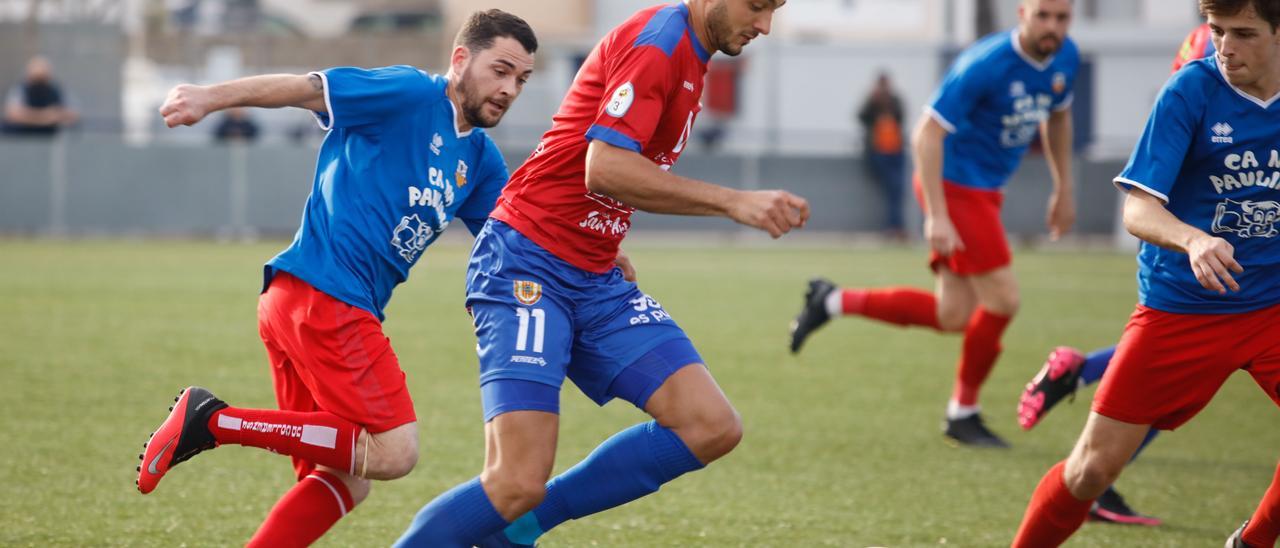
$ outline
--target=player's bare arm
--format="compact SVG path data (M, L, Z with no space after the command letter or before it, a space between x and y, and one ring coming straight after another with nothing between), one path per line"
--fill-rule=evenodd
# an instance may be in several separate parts
M1223 295L1229 290L1239 292L1239 286L1231 273L1242 273L1244 268L1234 259L1234 247L1224 239L1212 236L1178 219L1164 207L1159 198L1141 191L1130 190L1125 199L1123 218L1126 229L1135 236L1150 243L1187 254L1194 274L1202 286Z
M1052 240L1056 240L1071 229L1076 219L1076 209L1071 157L1074 132L1070 108L1052 112L1041 128L1042 141L1048 162L1053 182L1053 191L1050 197L1046 213L1046 223Z
M806 223L810 213L808 202L796 195L781 190L742 191L670 174L637 153L596 140L589 145L586 163L586 184L589 190L614 198L640 210L656 213L684 215L722 216L769 233L775 239Z
M948 131L931 116L925 116L913 134L912 145L916 160L916 171L920 180L926 213L924 224L925 237L931 247L943 255L948 255L957 250L963 250L964 246L952 224L944 196L942 180L943 143Z
M319 75L313 74L304 75L274 74L249 77L209 86L183 84L172 89L160 110L167 126L171 128L180 125L194 125L213 112L234 107L258 107L267 108L296 107L322 113L328 112L324 100L324 83Z

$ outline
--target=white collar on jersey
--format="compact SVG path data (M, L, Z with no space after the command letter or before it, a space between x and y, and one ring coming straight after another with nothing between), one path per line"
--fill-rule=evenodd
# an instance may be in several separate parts
M448 88L450 81L446 76L446 100L451 108L451 121L455 132L456 138L460 139L465 138L470 136L472 129L470 129L465 132L460 131L458 125L458 116L457 105L454 104L452 99L449 95Z
M1051 65L1056 55L1051 55L1043 61L1037 61L1025 52L1022 48L1019 31L1015 28L1011 33L1012 46L1016 53L1026 62L1039 71L1044 71Z
M1215 53L1215 63L1222 79L1227 85L1239 95L1264 109L1268 109L1278 100L1280 100L1280 92L1265 101L1242 90L1233 85L1226 77L1226 71Z

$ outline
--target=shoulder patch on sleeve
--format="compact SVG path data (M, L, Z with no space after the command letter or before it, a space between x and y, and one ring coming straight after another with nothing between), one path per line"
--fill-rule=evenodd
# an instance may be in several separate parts
M605 109L606 113L614 117L623 117L629 110L634 101L635 91L632 83L628 81L617 87L611 96Z

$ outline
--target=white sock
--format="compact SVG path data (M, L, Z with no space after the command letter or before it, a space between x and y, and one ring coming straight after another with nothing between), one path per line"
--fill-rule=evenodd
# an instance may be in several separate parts
M954 420L964 419L976 415L980 412L980 405L974 405L970 406L964 405L960 405L956 400L952 399L948 401L946 414L947 419Z
M829 315L833 317L843 316L843 290L837 288L826 297L825 304L825 308Z

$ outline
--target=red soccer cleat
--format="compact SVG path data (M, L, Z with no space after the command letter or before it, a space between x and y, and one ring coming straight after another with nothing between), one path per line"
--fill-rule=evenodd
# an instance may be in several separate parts
M1064 346L1054 349L1049 355L1042 369L1027 385L1018 403L1018 421L1023 430L1029 430L1035 426L1051 408L1068 395L1073 395L1079 386L1079 378L1085 358L1077 349Z
M138 455L141 461L137 469L139 474L136 483L138 489L143 495L152 492L160 480L171 468L205 450L214 448L217 444L208 427L208 422L213 413L228 406L205 389L193 386L183 390L175 400L175 405L170 408L170 414L144 445L145 452Z

